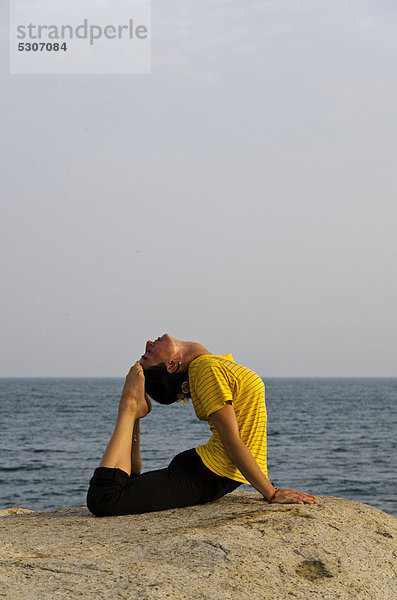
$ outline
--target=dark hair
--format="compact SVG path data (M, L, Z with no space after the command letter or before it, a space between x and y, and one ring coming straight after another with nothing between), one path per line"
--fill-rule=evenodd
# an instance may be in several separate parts
M159 363L161 364L144 369L145 379L145 390L152 399L161 404L167 405L178 401L178 395L182 392L181 387L183 382L188 380L188 375L187 370L180 372L168 373L166 363Z

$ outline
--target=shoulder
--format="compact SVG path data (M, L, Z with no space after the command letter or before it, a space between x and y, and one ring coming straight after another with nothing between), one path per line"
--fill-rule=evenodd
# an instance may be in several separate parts
M188 369L189 377L197 380L207 375L219 373L219 374L224 373L228 370L229 365L234 364L234 362L231 354L219 355L207 354L209 355L202 355L193 360L190 364Z
M223 407L226 402L232 402L233 397L234 383L225 364L223 356L211 355L204 355L194 360L193 368L189 368L189 382L192 401L197 413L203 411L204 420L208 420L209 415Z

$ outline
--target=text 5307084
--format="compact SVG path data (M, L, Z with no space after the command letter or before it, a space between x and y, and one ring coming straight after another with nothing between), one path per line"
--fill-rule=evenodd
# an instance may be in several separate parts
M19 42L18 45L18 51L23 52L21 51L32 52L50 52L67 51L67 46L66 42L62 43L63 44L48 42L31 43L29 42Z

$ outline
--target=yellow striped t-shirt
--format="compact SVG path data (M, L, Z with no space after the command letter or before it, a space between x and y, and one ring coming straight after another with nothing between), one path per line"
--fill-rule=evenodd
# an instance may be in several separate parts
M227 402L231 402L235 412L241 439L251 452L263 473L267 476L266 451L266 428L267 418L265 402L265 390L263 382L257 374L245 367L234 362L231 354L223 355L211 355L198 356L190 363L188 368L190 392L194 408L198 419L209 422L212 436L205 445L199 445L196 449L204 464L215 473L243 483L248 483L242 474L232 462L223 445L217 431L211 422L211 414L223 407Z

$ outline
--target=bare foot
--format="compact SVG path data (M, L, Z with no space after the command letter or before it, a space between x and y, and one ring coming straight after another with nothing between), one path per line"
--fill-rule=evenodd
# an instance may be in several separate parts
M119 406L119 411L127 410L130 412L134 413L136 419L140 419L146 416L151 410L151 403L145 392L145 380L142 367L138 361L131 368L126 378Z

